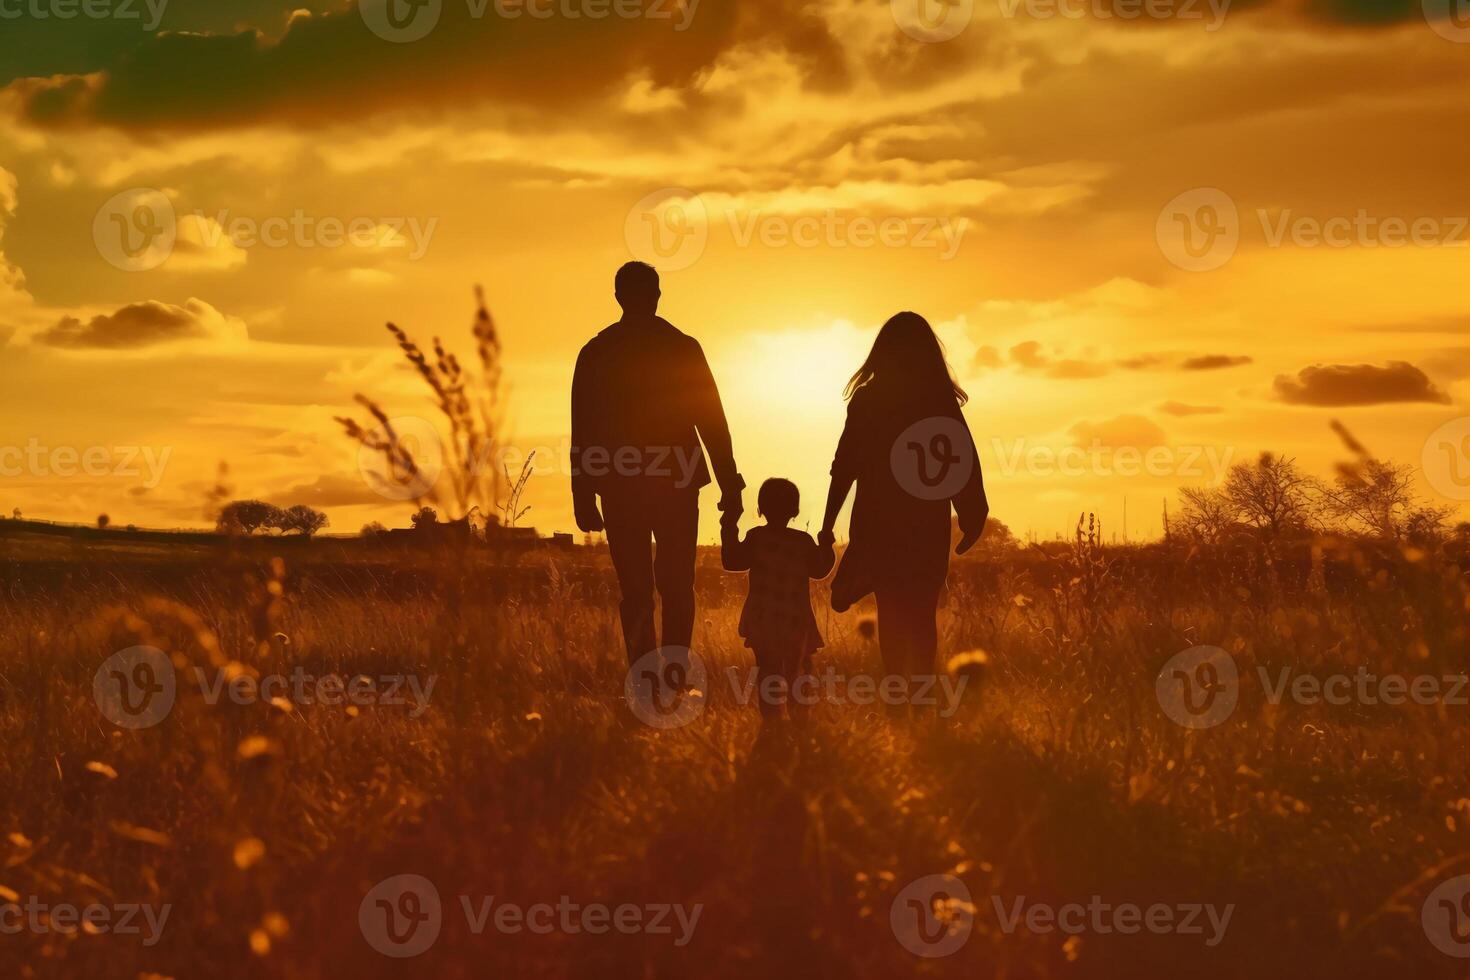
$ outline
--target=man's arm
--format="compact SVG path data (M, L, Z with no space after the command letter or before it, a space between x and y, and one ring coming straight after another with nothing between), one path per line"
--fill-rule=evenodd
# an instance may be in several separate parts
M604 530L604 523L597 506L595 484L583 465L583 452L595 427L592 421L596 410L593 373L585 346L577 360L572 384L571 403L571 436L570 461L573 503L576 522L583 532L592 533Z
M732 440L716 383L703 351L697 342L691 340L693 354L692 379L693 383L692 402L696 427L708 453L710 465L722 494L719 510L738 516L743 509L740 496L746 484L737 469L733 454Z

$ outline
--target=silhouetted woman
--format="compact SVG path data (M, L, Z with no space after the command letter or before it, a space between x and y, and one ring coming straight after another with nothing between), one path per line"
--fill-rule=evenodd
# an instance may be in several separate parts
M937 655L937 609L947 574L952 533L951 506L958 515L961 538L955 552L963 555L980 537L989 512L975 445L960 409L968 397L953 378L940 343L926 319L913 312L903 312L883 325L867 358L847 386L848 415L832 466L832 479L820 541L830 542L838 515L855 483L856 495L850 522L849 544L832 585L832 605L840 613L871 592L876 595L880 646L886 673L909 677L934 674Z

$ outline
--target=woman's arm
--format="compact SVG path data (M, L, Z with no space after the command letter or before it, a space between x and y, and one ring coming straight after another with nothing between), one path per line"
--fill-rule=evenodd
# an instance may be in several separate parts
M984 486L978 451L966 422L966 434L969 441L969 449L973 463L971 475L965 486L952 500L961 533L961 539L956 546L956 555L965 555L980 538L988 519L989 508ZM959 420L965 422L962 413Z
M855 403L849 403L846 421L834 457L831 469L832 480L830 485L822 527L818 537L819 543L826 545L835 540L834 530L837 519L856 480L859 437L859 426L855 418Z
M819 580L826 578L831 571L835 563L835 552L831 541L824 539L821 543L813 542L808 536L807 541L811 544L811 549L808 554L807 573L809 578Z

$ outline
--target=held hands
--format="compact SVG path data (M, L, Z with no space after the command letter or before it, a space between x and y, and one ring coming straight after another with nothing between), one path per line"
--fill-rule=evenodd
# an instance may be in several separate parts
M732 523L737 523L743 514L743 480L738 487L732 487L724 490L718 504L718 509L722 513L721 524Z
M817 542L819 546L825 549L830 549L834 547L836 538L835 534L831 528L823 528L819 533L817 537Z

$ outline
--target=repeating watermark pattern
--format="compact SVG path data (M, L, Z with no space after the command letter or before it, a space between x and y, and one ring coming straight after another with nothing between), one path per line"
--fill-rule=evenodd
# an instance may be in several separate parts
M582 903L564 894L554 901L514 902L497 895L457 895L457 905L469 934L478 937L489 931L504 935L603 935L607 934L667 936L675 947L686 947L693 938L704 909L703 904L659 903ZM405 874L384 879L368 892L359 906L359 926L366 941L376 951L392 958L410 958L423 954L435 944L445 925L445 910L436 885L423 875Z
M298 666L287 672L261 675L238 668L206 669L192 665L185 674L209 707L227 702L240 707L264 703L297 707L406 707L410 718L418 719L428 711L438 675L387 674L370 677L366 675L313 674ZM134 730L152 727L167 719L176 702L180 677L169 657L157 648L139 646L120 651L107 659L93 677L93 697L103 715L119 727Z
M744 707L754 704L808 708L821 704L838 705L936 708L940 717L952 717L960 708L971 677L942 674L878 676L861 672L846 674L830 664L817 671L796 676L789 686L781 676L761 677L758 668L730 666L723 673L734 704ZM625 676L625 696L630 709L640 720L657 729L672 729L688 725L703 714L708 704L710 670L699 655L683 647L670 646L648 653L636 661Z
M0 934L15 935L22 933L72 935L82 932L96 935L137 936L144 947L153 947L160 941L173 907L170 903L159 906L142 903L92 903L80 906L66 902L49 903L33 895L24 899L0 902Z
M160 484L172 453L172 447L130 446L54 446L43 444L37 437L31 437L24 446L0 446L0 477L13 478L25 476L69 479L78 477L101 478L109 477L139 479L146 488L153 489Z
M1029 933L1041 935L1059 932L1069 936L1147 933L1157 935L1200 936L1206 947L1214 948L1223 940L1235 909L1234 903L1219 907L1212 903L1152 903L1145 906L1130 902L1113 903L1098 895L1091 896L1087 903L1073 902L1056 905L1043 902L1028 902L1025 895L1006 899L993 894L990 899L1002 932L1011 936L1022 924Z
M940 717L950 718L960 709L970 676L953 677L943 674L874 676L866 673L844 674L829 664L820 671L796 676L788 687L782 677L772 675L761 679L757 668L727 667L726 675L736 702L742 706L757 702L766 705L791 705L808 708L821 704L843 704L866 707L880 704L891 707L911 706L936 709Z
M890 926L896 939L908 951L922 958L943 958L958 952L968 941L974 925L974 908L970 891L962 879L950 874L935 874L922 877L910 883L896 895L890 907Z
M127 272L146 272L160 267L172 256L177 240L177 216L171 200L161 191L151 188L134 188L115 195L100 207L93 221L93 240L101 256L113 266Z
M167 655L158 649L147 646L135 646L114 653L98 668L93 679L94 700L104 717L120 728L136 730L152 727L163 721L172 710L177 695L177 679L175 670Z
M1455 43L1470 43L1470 6L1463 0L1422 0L1421 6L1424 15L1431 29L1441 37Z
M1421 911L1421 924L1427 938L1441 953L1458 958L1470 958L1470 875L1461 875L1442 882L1426 896Z
M1425 477L1435 491L1447 498L1458 501L1470 501L1470 415L1452 420L1437 428L1425 442L1421 457L1422 469Z
M685 646L666 646L645 654L633 663L625 677L624 692L629 708L637 718L653 728L672 729L686 726L704 713L707 701L708 672L703 659Z
M974 18L975 0L890 0L890 7L894 21L902 32L915 40L926 43L940 43L954 39L964 32Z
M936 416L919 420L904 430L892 445L889 459L891 471L898 485L910 495L923 500L937 501L952 499L970 482L977 464L975 448L967 427L961 419L949 416Z
M1338 672L1325 675L1295 672L1289 667L1282 667L1273 674L1264 667L1258 667L1259 680L1271 705L1278 705L1288 699L1299 705L1364 706L1414 704L1424 706L1442 705L1461 707L1470 704L1470 675L1429 675L1377 674L1360 665L1352 674Z
M771 249L799 248L866 249L876 248L934 250L942 262L957 257L971 222L964 216L891 216L879 218L828 209L812 214L777 213L760 209L739 210L734 208L723 211L724 223L734 246L744 249L756 244ZM700 194L686 188L665 188L643 198L631 208L625 220L625 240L631 255L668 273L690 268L706 253L714 226L709 205Z
M1184 651L1170 658L1159 672L1155 681L1156 697L1165 714L1176 723L1186 728L1197 730L1212 728L1226 721L1235 710L1240 690L1239 675L1234 659L1220 647L1201 645Z
M1404 705L1470 707L1470 674L1379 674L1360 664L1350 672L1304 672L1287 666L1276 669L1258 665L1254 674L1266 701L1275 707L1287 702L1303 706L1400 706ZM1170 719L1188 729L1214 728L1231 717L1239 702L1242 684L1236 660L1220 647L1198 646L1171 657L1156 677L1156 694L1161 707Z
M432 881L420 875L404 874L388 878L380 882L365 895L359 907L358 918L361 933L372 948L383 955L395 958L411 958L426 952L437 940L443 925L443 910L439 893Z
M1233 446L1197 445L1171 446L1115 446L1094 440L1087 445L1074 445L1058 448L1047 445L1032 445L1024 438L1015 439L1008 444L995 437L990 444L1001 475L1014 476L1081 478L1086 477L1137 477L1201 479L1213 484L1219 482L1231 465L1235 451Z
M1198 188L1181 193L1170 200L1161 211L1156 222L1156 240L1166 259L1179 268L1193 272L1209 271L1223 267L1234 255L1239 243L1240 232L1238 211L1232 198L1219 188Z
M488 16L507 21L535 20L603 21L611 18L669 23L673 31L683 33L691 28L701 0L465 0L466 13L471 21L484 21ZM367 28L379 38L392 43L412 43L425 39L438 28L444 13L444 0L359 0L358 9Z
M93 239L100 255L113 266L127 272L149 272L166 264L179 247L181 223L187 219L198 234L193 246L213 251L227 244L238 250L295 248L308 250L344 248L402 250L410 261L421 260L428 250L438 226L439 218L315 215L298 208L288 215L257 217L235 215L227 208L211 214L198 209L181 216L168 196L155 188L136 188L121 192L104 203L93 219Z
M1335 249L1362 248L1470 248L1470 216L1408 216L1375 214L1362 207L1350 215L1317 216L1297 213L1293 208L1257 208L1254 212L1265 245L1270 248ZM1176 196L1161 210L1156 223L1157 242L1166 259L1185 271L1204 272L1221 268L1236 255L1242 232L1239 210L1233 198L1217 188L1196 188Z
M1222 26L1229 11L1231 0L998 0L1000 12L1007 19L1024 18L1038 20L1069 19L1076 20L1087 18L1100 21L1121 20L1125 21L1148 20L1185 22L1204 21L1204 31L1213 33Z
M39 21L71 21L79 18L90 20L138 21L142 30L149 33L157 31L163 20L169 0L0 0L0 21L34 20Z
M372 491L388 500L397 501L419 500L429 496L441 476L444 466L444 445L437 429L431 422L419 417L399 416L367 432L360 444L358 454L359 473ZM478 475L502 472L488 467L493 463L489 459L471 463Z

